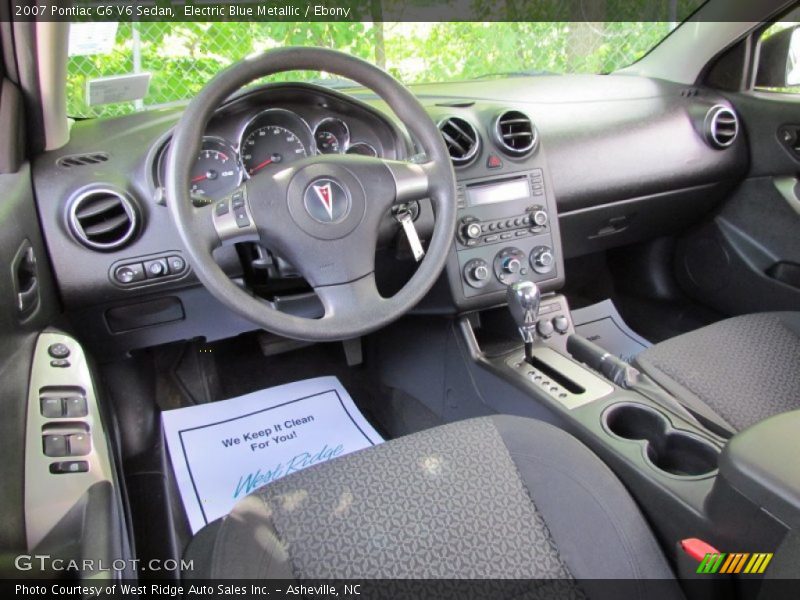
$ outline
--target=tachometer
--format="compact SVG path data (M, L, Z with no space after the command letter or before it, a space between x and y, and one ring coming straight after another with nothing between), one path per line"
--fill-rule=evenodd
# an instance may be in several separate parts
M215 138L204 138L200 152L191 173L190 189L193 196L214 199L221 197L235 188L241 181L241 169L234 150L226 143Z

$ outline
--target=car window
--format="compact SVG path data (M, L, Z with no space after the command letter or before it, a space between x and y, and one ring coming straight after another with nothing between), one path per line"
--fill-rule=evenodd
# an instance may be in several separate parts
M407 84L471 79L504 75L543 76L564 73L608 73L637 61L674 29L678 22L485 22L385 23L342 22L311 23L289 22L225 22L203 23L146 22L138 23L75 23L71 24L67 82L68 114L74 118L125 114L146 108L167 106L190 99L217 71L242 58L283 45L315 45L339 49L376 63ZM314 80L336 87L346 87L349 83L311 73L287 73L275 79ZM104 78L124 76L132 78L108 82ZM130 99L145 89L144 98Z

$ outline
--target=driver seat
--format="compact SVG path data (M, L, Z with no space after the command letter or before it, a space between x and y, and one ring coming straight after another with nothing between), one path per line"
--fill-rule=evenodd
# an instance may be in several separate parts
M466 420L419 432L297 472L263 487L241 500L227 517L211 523L194 537L185 555L195 563L187 578L288 579L391 579L412 578L549 579L548 597L594 598L591 587L600 579L646 579L630 587L642 598L682 598L682 594L652 532L629 494L607 466L572 436L548 424L523 417L497 416Z

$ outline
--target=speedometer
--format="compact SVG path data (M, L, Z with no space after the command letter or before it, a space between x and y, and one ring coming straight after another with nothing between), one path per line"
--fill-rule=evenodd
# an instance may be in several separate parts
M270 165L286 164L307 156L307 150L301 139L293 132L284 127L276 125L266 125L252 131L243 141L241 151L244 167L251 176Z

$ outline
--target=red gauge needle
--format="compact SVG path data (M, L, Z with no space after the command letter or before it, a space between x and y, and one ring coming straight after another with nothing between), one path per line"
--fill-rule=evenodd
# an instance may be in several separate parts
M194 183L202 181L208 179L208 175L206 174L202 174L191 179L191 183Z
M251 175L270 164L272 164L273 160L272 158L265 160L254 167L249 171Z

